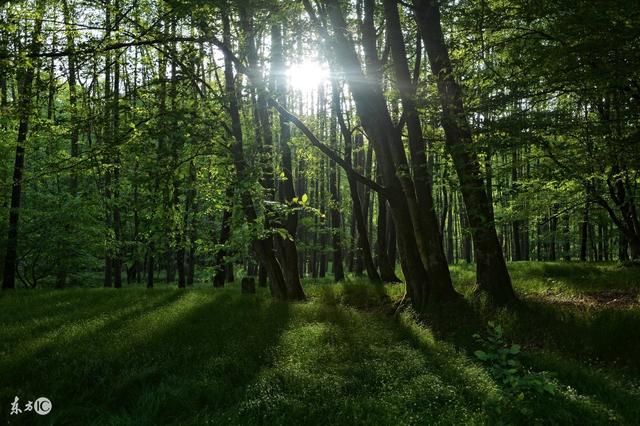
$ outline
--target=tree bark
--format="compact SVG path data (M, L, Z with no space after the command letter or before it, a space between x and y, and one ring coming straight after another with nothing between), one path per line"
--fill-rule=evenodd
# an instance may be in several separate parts
M403 111L407 128L414 190L419 213L412 219L418 232L424 240L425 251L421 254L427 270L433 281L445 291L453 293L453 287L442 242L441 232L435 210L431 183L432 179L429 175L428 164L425 152L425 142L422 132L422 126L415 101L415 82L411 81L405 45L396 0L384 0L384 13L386 18L395 76L403 107Z
M282 224L291 237L286 239L278 235L274 238L279 253L287 287L287 297L291 300L303 300L305 297L300 280L300 272L298 268L298 254L295 240L298 226L298 211L293 211L286 216ZM296 196L294 183L292 154L289 144L291 136L290 124L285 116L279 115L280 136L279 145L281 156L280 160L284 180L279 181L279 201L284 204L291 203ZM284 53L282 41L282 31L280 25L276 24L271 27L272 71L274 75L275 89L279 103L286 108L287 90L285 74Z
M341 231L342 227L342 221L340 209L340 193L337 183L338 171L337 164L332 160L329 165L329 180L330 202L329 208L331 213L331 229L333 257L332 264L332 271L334 275L334 280L337 282L343 281L345 277L344 275L343 256ZM337 136L337 124L336 111L333 106L331 110L330 129L330 147L336 152L338 147Z
M580 243L580 261L586 261L588 253L589 225L589 212L590 208L589 201L587 201L584 208L583 215L583 219L581 224Z
M433 74L437 79L437 85L442 107L442 114L446 145L452 157L459 178L473 238L476 266L477 291L484 293L496 304L506 304L516 299L495 228L494 219L481 175L478 157L473 144L472 137L465 113L460 86L456 82L442 30L439 6L435 0L413 0L415 18L423 39Z
M232 59L229 54L225 54L224 68L225 84L225 91L228 98L229 113L231 118L233 140L231 144L231 152L237 175L241 182L246 182L250 177L243 150L243 137L238 103L235 88ZM256 237L253 241L253 248L265 270L269 280L269 284L272 296L284 300L288 300L288 291L284 276L273 246L273 239ZM242 189L241 194L242 207L248 223L255 224L258 217L249 189ZM228 15L223 14L224 45L229 46L230 42L230 23Z
M21 66L18 70L18 81L20 85L18 105L19 123L13 171L12 189L8 229L7 245L4 262L2 289L14 289L17 265L18 230L22 191L22 183L24 167L25 145L27 140L32 104L33 83L36 68L39 64L35 61ZM44 0L37 0L36 5L36 13L29 50L30 54L37 56L41 48L42 21L44 13L45 4Z
M367 1L366 24L363 34L368 75L364 74L353 42L348 35L347 26L339 4L336 0L328 0L327 9L333 30L333 37L324 31L324 38L332 42L337 61L344 71L351 93L356 104L357 113L370 141L373 145L386 185L389 203L396 226L400 253L407 283L407 294L416 309L422 309L429 300L457 297L455 291L444 281L436 281L427 274L427 268L432 266L428 260L424 232L418 219L420 215L406 156L400 134L393 124L382 89L375 47L375 30L371 31L373 24L371 17L373 2ZM316 18L309 2L304 0L305 7L318 27Z

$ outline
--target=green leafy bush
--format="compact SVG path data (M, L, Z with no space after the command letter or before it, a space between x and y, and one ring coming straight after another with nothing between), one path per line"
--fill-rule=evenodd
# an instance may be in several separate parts
M554 395L556 391L555 385L550 379L548 373L534 373L525 369L518 360L518 356L521 352L520 345L510 343L505 340L503 328L491 321L488 324L488 331L486 337L475 333L473 337L482 345L482 349L474 352L475 357L488 365L488 369L493 378L503 387L506 393L517 400L523 400L528 393Z

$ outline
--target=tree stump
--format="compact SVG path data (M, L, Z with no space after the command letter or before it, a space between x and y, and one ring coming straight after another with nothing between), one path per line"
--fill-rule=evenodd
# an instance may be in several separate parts
M241 282L241 293L246 294L255 294L256 292L256 287L255 278L250 276L248 277L244 277Z

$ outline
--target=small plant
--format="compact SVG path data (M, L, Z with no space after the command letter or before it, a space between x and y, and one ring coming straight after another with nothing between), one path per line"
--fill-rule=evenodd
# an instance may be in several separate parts
M533 373L524 369L518 359L521 349L520 345L508 343L505 339L503 329L500 325L490 321L488 325L488 334L484 337L474 333L475 340L482 345L482 350L477 350L473 353L477 358L487 364L490 373L503 387L507 392L517 400L524 400L526 393L531 393L555 395L555 385L543 373Z

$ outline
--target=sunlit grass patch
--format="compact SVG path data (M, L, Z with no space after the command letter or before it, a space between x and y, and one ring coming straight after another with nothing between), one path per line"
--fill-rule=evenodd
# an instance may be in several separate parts
M309 302L287 304L271 298L263 287L254 295L241 295L236 284L223 289L107 289L48 291L18 291L0 296L0 416L6 417L7 402L17 394L26 399L46 394L56 407L46 419L31 417L27 420L71 424L335 424L340 425L381 424L530 424L632 424L640 415L640 392L636 356L640 339L634 340L640 321L636 307L567 305L544 297L536 285L550 278L572 289L571 275L563 268L524 264L510 265L519 295L530 289L521 307L509 310L479 310L468 300L436 307L420 316L408 310L394 310L404 293L404 284L377 286L351 276L339 285L324 282L306 285ZM522 361L526 369L553 372L558 391L554 396L528 396L521 402L506 401L503 387L472 354L478 348L470 335L483 331L488 318L502 323L507 338L523 346ZM594 270L576 264L577 273L585 273L624 288L627 278L616 278L613 264ZM457 285L474 270L464 265L452 268ZM586 291L574 286L572 291L581 296Z

